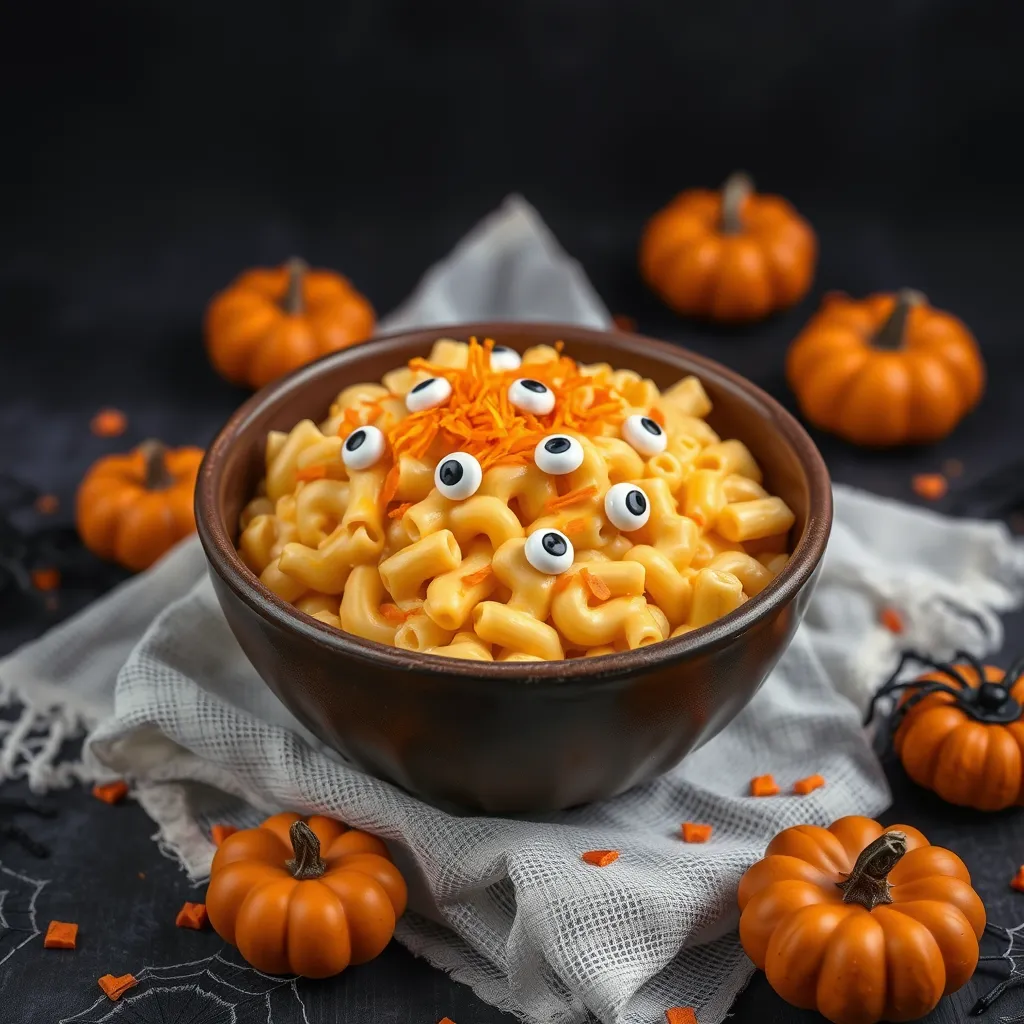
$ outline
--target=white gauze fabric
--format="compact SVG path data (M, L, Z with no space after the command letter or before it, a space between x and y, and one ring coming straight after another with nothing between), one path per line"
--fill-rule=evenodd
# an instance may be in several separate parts
M159 827L158 840L199 881L214 852L206 833L210 822L256 823L261 815L286 808L332 815L386 838L411 884L411 910L399 924L398 941L474 989L485 1001L537 1024L656 1024L669 1006L693 1006L702 1024L721 1022L752 971L735 935L737 881L778 829L805 821L826 824L845 813L878 814L888 803L887 787L859 723L869 695L895 664L898 645L942 657L961 647L981 656L1002 642L998 613L1024 598L1024 554L1000 524L957 521L837 486L835 524L817 591L795 641L749 706L719 735L660 779L609 801L557 814L503 818L452 816L354 768L313 739L262 684L237 646L215 601L197 540L186 541L153 568L0 663L0 698L20 703L21 717L0 724L0 779L24 775L38 791L82 777L124 776ZM532 319L607 325L610 318L578 266L565 256L531 207L512 198L427 275L415 295L382 329L482 318ZM749 779L770 771L787 794L796 779L820 771L828 785L806 797L748 797ZM58 764L59 743L82 726L90 728L83 764ZM711 822L715 833L706 845L684 845L678 835L681 821ZM899 638L878 624L879 610L888 604L900 609L907 627ZM620 850L620 860L601 870L582 863L582 851L607 848Z

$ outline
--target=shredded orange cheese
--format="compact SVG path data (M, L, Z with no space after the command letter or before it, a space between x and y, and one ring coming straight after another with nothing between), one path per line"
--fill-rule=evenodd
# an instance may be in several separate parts
M323 464L314 464L296 470L295 475L296 482L308 482L322 479L326 477L327 473L327 466Z
M389 471L385 478L380 497L382 507L386 508L394 498L397 491L399 480L399 467L396 461Z
M593 497L597 494L597 486L589 485L569 492L556 498L548 499L545 503L545 509L550 512L574 505Z
M400 518L413 506L413 502L404 502L388 512L388 518L395 519Z
M403 456L424 460L437 441L438 454L461 450L476 457L484 469L500 463L526 463L538 442L553 431L566 430L590 436L602 434L607 424L619 425L625 416L627 401L612 388L595 384L594 379L581 374L575 361L561 354L552 362L532 364L512 370L497 372L490 370L490 354L495 342L470 338L467 363L464 369L435 365L424 359L412 359L408 368L448 380L453 395L444 405L410 414L387 430L387 438L395 463ZM553 412L539 417L510 405L507 388L516 378L538 379L553 391L557 400ZM339 434L344 435L382 410L378 402L369 402L345 412Z
M665 426L665 418L660 409L653 408L650 409L648 414L650 418L663 427Z
M395 624L402 624L412 613L403 610L393 603L385 602L380 605L380 612L383 618L389 622Z
M461 577L462 584L467 587L472 587L484 582L489 579L493 572L492 568L489 564L480 569Z
M592 573L585 567L581 571L581 576L584 583L587 587L594 598L599 601L603 601L607 600L611 597L611 593L610 589L605 581Z
M586 519L582 518L575 518L565 523L564 531L567 535L572 536L583 532L587 529L588 523Z

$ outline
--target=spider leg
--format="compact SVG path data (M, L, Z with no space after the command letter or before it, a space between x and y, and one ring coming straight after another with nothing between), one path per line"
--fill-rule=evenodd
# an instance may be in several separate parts
M1020 655L1009 667L1004 677L1004 685L1009 689L1024 676L1024 655Z
M1009 990L1024 985L1024 975L1012 974L1008 978L998 983L987 993L978 999L969 1012L971 1016L978 1016L985 1012Z
M22 846L27 852L38 858L43 859L49 857L50 851L47 847L39 843L17 826L9 825L0 826L0 838L8 838Z

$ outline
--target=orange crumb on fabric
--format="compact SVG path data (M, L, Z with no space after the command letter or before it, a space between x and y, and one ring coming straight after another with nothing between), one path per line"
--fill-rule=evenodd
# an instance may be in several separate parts
M48 515L55 513L59 507L59 500L54 494L43 494L38 497L34 504L35 510L41 514Z
M413 502L405 502L388 511L388 518L393 519L397 519L403 517L406 512L413 506Z
M95 798L109 804L113 805L122 801L129 791L128 785L122 780L118 780L113 782L105 784L97 784L93 787L92 794Z
M402 455L423 459L432 448L465 452L477 458L483 470L500 463L525 462L539 441L552 432L570 431L590 436L602 434L608 423L619 425L626 415L627 400L610 386L595 386L593 379L582 374L574 361L563 355L557 345L558 357L550 361L506 371L491 371L490 358L494 340L470 338L466 367L439 366L421 358L409 361L408 369L448 380L453 394L443 405L410 414L389 428L386 436L396 464ZM541 417L512 406L507 394L512 381L526 376L538 380L553 391L557 402L552 412Z
M44 939L43 945L45 949L75 949L78 927L77 923L63 922L54 920L49 923Z
M138 878L141 880L145 880L146 876L147 875L143 872L138 872Z
M33 586L40 591L46 592L55 590L59 588L61 580L61 576L58 570L53 568L40 568L32 571L31 576Z
M703 843L709 840L713 831L713 826L706 824L702 824L687 822L681 824L681 836L684 842L691 843Z
M437 1024L456 1024L449 1017L445 1016Z
M586 852L582 854L582 860L591 865L599 867L604 867L609 865L619 858L619 851L615 850L596 850Z
M590 572L585 566L580 573L583 581L592 596L599 601L603 601L608 600L611 596L611 591L607 584L604 580Z
M595 496L598 490L595 485L588 485L568 492L558 497L549 499L545 503L545 511L553 512L579 503Z
M403 624L412 612L403 610L393 603L385 602L380 605L380 612L384 619L393 624Z
M324 464L314 464L297 469L295 475L296 482L309 482L324 479L327 475L327 466Z
M1018 870L1016 874L1010 882L1010 887L1018 891L1024 892L1024 864Z
M632 332L636 330L637 326L637 322L635 318L625 314L614 314L612 318L614 324L619 330L627 332Z
M944 461L942 465L943 473L948 477L958 478L963 474L965 466L963 461L957 458L951 458Z
M824 777L819 774L815 774L796 781L793 786L793 792L797 795L806 795L824 786L825 781Z
M126 431L128 423L126 415L121 411L115 408L103 408L90 421L90 430L95 436L108 438L120 436Z
M879 622L887 629L895 634L901 634L905 628L904 618L898 610L890 606L882 609L879 615Z
M780 790L772 774L768 774L752 778L750 785L751 795L755 797L765 797L778 795Z
M698 1024L694 1009L689 1007L676 1007L665 1010L667 1024Z
M208 922L208 915L206 905L202 903L185 902L176 917L175 922L177 927L199 930L203 930Z
M467 587L472 587L484 582L490 578L493 573L492 565L486 565L480 569L461 577L461 583Z
M581 517L572 519L566 522L564 527L564 531L567 535L572 536L584 532L588 526L588 521Z
M117 977L107 974L98 979L98 985L104 993L110 1000L115 1001L127 991L138 984L137 980L133 975L129 974Z
M948 490L948 482L945 476L939 473L917 474L912 477L912 489L918 496L926 500L933 501L939 500L945 496Z
M218 823L211 826L211 841L218 847L229 837L239 831L238 827L231 825Z

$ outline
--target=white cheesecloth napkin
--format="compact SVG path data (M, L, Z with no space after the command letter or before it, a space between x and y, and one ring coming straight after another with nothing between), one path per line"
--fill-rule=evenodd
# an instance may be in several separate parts
M409 949L473 987L483 1000L538 1024L662 1024L667 1006L693 1006L701 1024L721 1022L752 970L734 934L736 881L780 828L803 822L826 824L844 814L881 812L890 800L883 776L859 724L867 698L893 667L899 645L943 657L962 647L982 656L1002 641L997 614L1024 599L1024 551L999 524L948 518L837 486L834 529L816 594L792 645L749 706L723 732L665 776L607 802L556 814L512 818L458 817L438 810L342 762L305 732L262 683L238 648L214 599L198 540L185 541L153 569L131 580L74 618L0 662L0 700L21 704L20 716L0 724L0 780L25 775L36 790L98 776L124 776L159 827L158 841L199 880L214 853L206 829L216 820L246 825L282 808L330 814L386 838L410 881L412 907L396 934ZM608 314L578 265L564 254L530 205L514 197L473 231L380 329L481 319L573 321L599 327L609 324ZM749 779L769 771L787 794L794 780L820 771L828 785L806 797L750 798ZM61 742L83 727L90 730L83 764L59 763ZM677 835L681 821L711 822L715 833L706 845L683 844ZM598 870L580 862L581 851L609 848L622 852L616 864ZM877 623L886 604L900 609L907 627L899 638Z

